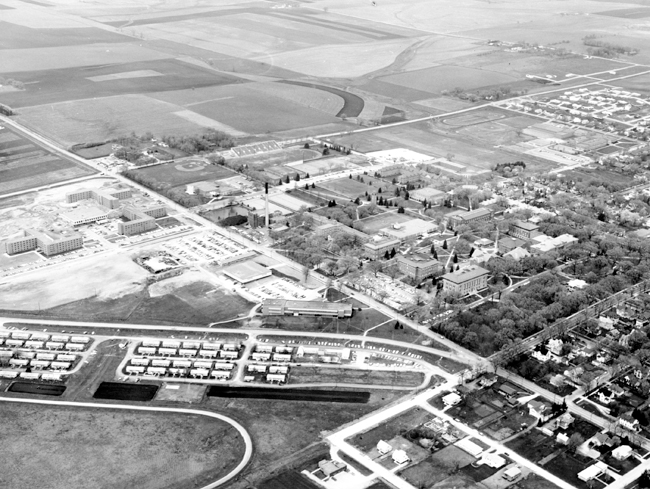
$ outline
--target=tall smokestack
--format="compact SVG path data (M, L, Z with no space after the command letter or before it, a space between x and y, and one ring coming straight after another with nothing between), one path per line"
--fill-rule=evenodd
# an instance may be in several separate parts
M268 190L268 183L269 182L265 183L265 224L267 228L270 226L269 215L269 211Z

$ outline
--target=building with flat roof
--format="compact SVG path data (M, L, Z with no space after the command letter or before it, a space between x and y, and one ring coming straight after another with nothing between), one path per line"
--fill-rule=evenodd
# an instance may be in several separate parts
M395 239L399 239L402 242L408 239L418 237L433 231L437 228L437 225L432 222L422 220L422 219L415 218L408 221L393 224L392 226L381 229L384 234Z
M400 240L392 237L384 237L376 235L369 241L363 244L366 257L374 260L379 259L384 256L386 252L392 253L392 250L398 251L401 243Z
M442 264L436 259L424 254L414 254L405 255L397 254L397 262L399 270L414 280L422 280L439 272L442 268Z
M83 247L83 238L79 233L59 234L48 231L24 230L24 236L5 241L4 245L6 253L10 255L27 251L39 249L46 256L50 256L75 250Z
M284 300L286 299L266 299L263 301L262 312L265 315L302 315L319 316L348 317L352 317L352 305L344 303L335 303L316 301Z
M410 199L419 202L423 202L425 199L428 203L437 204L441 204L446 196L446 192L430 187L426 187L419 189L413 190L410 194Z
M470 211L459 211L453 212L447 215L449 222L449 227L455 230L459 226L465 224L469 224L473 222L490 220L493 216L493 212L489 209L483 207L478 209Z
M510 235L521 239L528 240L539 234L540 234L538 225L534 223L526 221L517 220L510 225L509 230Z
M114 209L118 208L120 204L120 200L128 199L132 197L132 193L131 189L125 188L112 188L89 189L83 189L76 191L66 193L66 203L74 203L83 200L94 200L101 205L110 209Z
M237 264L229 266L223 269L223 273L227 276L240 283L244 284L267 277L272 276L272 271L268 268L261 265L253 261L246 261Z
M478 266L471 266L460 270L442 275L443 283L443 289L450 292L454 292L464 296L487 288L487 280L489 273L487 270Z
M155 222L156 218L167 216L167 208L163 205L155 205L144 208L137 208L133 206L128 206L123 209L122 216L126 220L118 223L118 234L127 236L131 235L140 234L155 229L157 226Z
M315 234L321 236L326 235L329 239L340 234L346 234L354 237L362 243L368 242L371 238L370 236L360 231L335 221L329 221L314 228Z
M61 217L73 226L78 226L106 219L109 217L109 211L107 211L95 206L91 206L87 207L83 207L77 208L62 214Z

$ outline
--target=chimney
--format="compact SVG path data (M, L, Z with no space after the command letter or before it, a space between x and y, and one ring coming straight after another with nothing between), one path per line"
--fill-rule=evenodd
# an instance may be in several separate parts
M269 215L269 211L268 190L268 183L269 182L265 183L265 226L268 228L270 226Z

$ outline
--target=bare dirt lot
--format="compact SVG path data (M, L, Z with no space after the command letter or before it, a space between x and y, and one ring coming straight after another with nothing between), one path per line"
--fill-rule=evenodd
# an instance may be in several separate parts
M40 406L0 403L0 411L3 421L3 441L0 451L4 464L0 479L2 487L41 487L51 489L80 489L90 487L101 489L113 489L117 487L137 487L145 489L181 489L209 483L230 471L242 459L244 448L243 441L235 429L228 424L211 418L173 414L145 413L79 408Z

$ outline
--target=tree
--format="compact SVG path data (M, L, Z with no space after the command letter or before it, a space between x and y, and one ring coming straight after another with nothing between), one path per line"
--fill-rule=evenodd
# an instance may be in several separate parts
M367 264L365 268L370 272L376 277L379 272L383 269L383 263L382 263L378 261L372 261Z
M397 211L398 214L404 214L405 212L405 211L404 207L400 206Z
M569 438L567 445L568 450L569 450L574 453L575 453L577 449L585 440L583 436L578 432L574 432Z
M448 248L447 242L448 241L444 240L442 247L443 250L447 250Z
M453 262L454 264L458 263L458 255L455 253L453 258Z
M300 181L300 176L298 172L295 177L295 181L298 182L296 181Z
M304 145L304 149L310 149L310 146L308 142L307 141Z
M325 146L325 147L322 152L323 156L326 156L330 154L330 150L328 146Z
M315 183L312 183L311 188L314 189L316 188Z
M284 182L287 184L291 183L290 182L290 178L289 175L286 175Z

